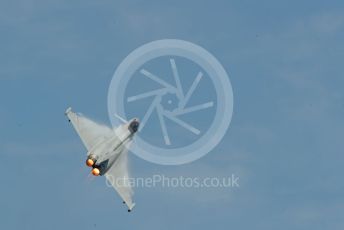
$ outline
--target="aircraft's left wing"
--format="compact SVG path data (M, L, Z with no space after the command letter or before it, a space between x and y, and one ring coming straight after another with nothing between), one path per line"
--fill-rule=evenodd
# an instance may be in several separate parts
M111 167L105 174L107 180L118 193L122 199L128 207L129 212L130 211L134 208L135 204L132 199L133 193L132 186L131 188L130 178L128 170L128 150L125 146L124 148L118 159L116 161Z
M112 135L113 135L113 131L108 127L104 125L101 125L79 114L72 112L71 108L68 108L65 113L69 120L70 121L86 147L88 151L106 137Z

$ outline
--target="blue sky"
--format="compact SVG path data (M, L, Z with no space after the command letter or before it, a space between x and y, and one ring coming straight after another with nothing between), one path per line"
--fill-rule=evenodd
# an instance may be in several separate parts
M146 229L344 229L344 223L343 168L344 104L343 89L344 81L342 63L344 56L344 4L340 1L120 1L70 1L15 0L0 2L0 151L2 164L0 202L0 229L99 229L103 228ZM126 55L142 44L165 37L187 40L200 45L215 55L229 73L234 93L234 112L231 126L221 143L209 154L196 162L180 166L161 166L149 163L132 155L130 158L134 176L147 176L157 173L173 176L226 176L234 173L240 177L240 189L137 189L135 199L138 207L129 216L112 189L105 187L102 177L89 183L86 178L88 171L84 164L86 150L62 114L69 105L97 120L108 123L107 104L107 91L113 72Z

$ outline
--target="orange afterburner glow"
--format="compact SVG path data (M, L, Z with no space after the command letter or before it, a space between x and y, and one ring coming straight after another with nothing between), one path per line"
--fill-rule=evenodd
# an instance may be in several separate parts
M86 161L86 165L90 167L92 167L94 165L94 161L91 159L89 159Z
M100 170L98 168L94 168L92 171L92 174L95 176L99 176L100 174Z

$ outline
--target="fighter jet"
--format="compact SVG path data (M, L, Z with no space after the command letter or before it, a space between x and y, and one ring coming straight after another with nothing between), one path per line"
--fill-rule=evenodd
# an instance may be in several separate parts
M128 180L129 177L127 159L128 149L133 140L133 138L139 127L139 121L136 117L128 122L123 119L123 124L114 129L108 127L104 125L101 125L87 118L80 114L74 113L71 108L68 108L65 113L71 123L85 146L87 150L86 166L92 168L91 173L95 176L105 176L107 180L117 192L127 206L129 212L134 208L135 204L132 200L133 191Z

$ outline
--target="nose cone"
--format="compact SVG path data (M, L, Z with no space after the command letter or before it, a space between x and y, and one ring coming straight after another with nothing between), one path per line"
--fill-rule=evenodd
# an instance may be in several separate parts
M140 124L138 119L135 119L130 123L129 128L130 132L132 133L136 133L138 131L139 125Z

